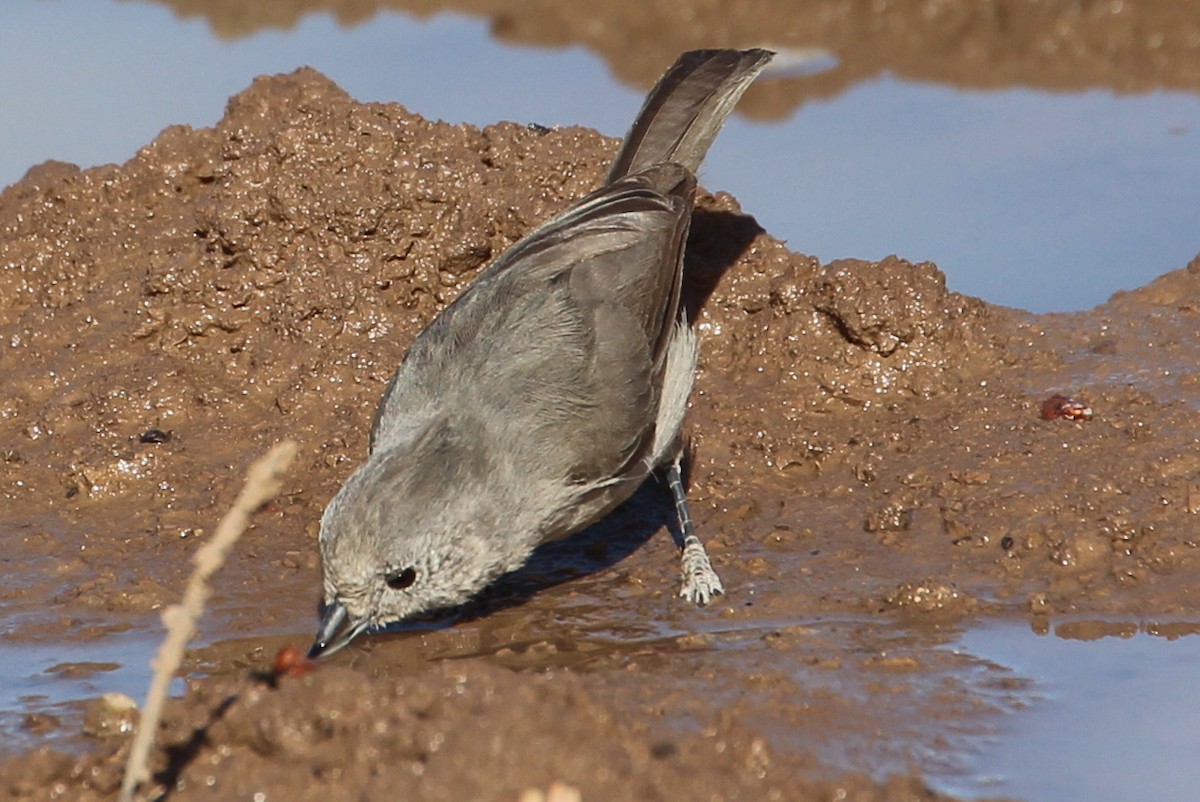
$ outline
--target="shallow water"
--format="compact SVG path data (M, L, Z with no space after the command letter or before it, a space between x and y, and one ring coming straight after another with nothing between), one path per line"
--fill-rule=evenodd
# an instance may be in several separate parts
M1190 799L1200 779L1194 748L1200 735L1200 701L1195 693L1196 666L1200 660L1200 638L1148 635L1147 627L1113 624L1107 630L1124 634L1101 635L1096 626L1081 633L1068 624L1041 635L1020 624L992 624L967 631L958 647L972 655L998 663L1018 677L1029 679L1027 708L1009 715L979 753L968 761L969 783L947 782L949 791L1011 795L1029 802L1058 802L1075 799L1102 802L1137 799Z
M83 718L83 703L105 693L122 693L141 703L151 676L150 661L160 641L160 632L112 634L95 641L75 642L59 639L42 643L0 642L0 741L4 751L35 745L46 732L60 736L79 729ZM174 693L183 693L183 682L177 679L172 688Z
M892 253L940 264L952 288L998 303L1038 311L1082 310L1187 262L1200 248L1200 98L1183 90L1120 94L1100 88L1075 93L1020 87L984 90L903 80L883 72L856 81L835 93L789 88L799 105L774 110L775 120L733 119L703 170L706 187L731 191L770 232L788 241L792 249L828 260L845 257L877 259ZM623 135L646 88L619 84L601 58L578 45L557 49L511 46L490 38L486 20L444 13L422 19L385 11L343 27L327 14L309 14L287 30L267 28L221 38L200 18L181 19L155 3L52 3L22 0L9 5L0 42L0 103L17 113L0 132L0 186L16 181L30 165L52 158L89 165L124 160L170 124L212 125L227 99L258 75L314 65L361 101L397 101L427 117L484 125L500 120L594 127L611 136ZM785 66L775 80L803 85L814 77ZM812 68L835 68L836 60L822 55Z

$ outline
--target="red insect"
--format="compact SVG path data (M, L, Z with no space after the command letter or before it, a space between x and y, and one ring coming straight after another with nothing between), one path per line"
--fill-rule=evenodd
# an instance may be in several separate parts
M1093 417L1093 411L1091 407L1084 403L1073 398L1059 394L1054 394L1043 402L1041 412L1041 418L1048 421L1060 418L1070 420L1079 420L1090 421Z
M276 679L286 676L291 677L300 677L315 671L318 666L317 662L306 657L297 647L289 645L281 648L277 654L273 663L272 670Z

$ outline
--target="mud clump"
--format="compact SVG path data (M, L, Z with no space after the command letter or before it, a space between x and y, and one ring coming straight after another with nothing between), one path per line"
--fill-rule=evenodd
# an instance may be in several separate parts
M170 748L156 754L159 781L181 799L288 794L301 799L412 789L408 799L510 798L560 780L583 790L583 799L829 798L838 787L861 799L937 799L918 778L864 779L813 755L813 743L869 741L885 728L912 751L890 764L864 745L858 765L912 765L911 754L938 747L938 722L959 714L912 703L918 684L874 683L882 700L808 688L826 672L923 670L937 661L923 653L885 664L858 659L905 626L978 615L1051 616L1066 613L1167 616L1196 609L1200 462L1195 446L1200 272L1193 264L1085 314L1034 316L949 292L937 267L898 259L820 263L771 238L727 194L703 195L689 243L686 304L703 343L691 421L693 512L730 594L702 613L674 605L675 564L650 487L586 544L584 569L526 574L533 592L452 626L404 638L378 637L345 668L283 678L278 691L244 677L267 658L237 651L269 634L309 632L321 588L314 538L321 508L365 453L374 406L410 341L497 253L598 183L616 144L589 130L429 123L394 104L359 104L315 71L258 79L211 129L170 128L126 164L85 170L50 162L0 194L0 358L9 390L0 401L0 481L7 559L27 568L0 590L12 642L52 638L85 641L156 624L156 610L176 600L192 552L234 496L247 461L284 437L300 441L302 453L280 496L261 512L216 585L205 678L169 710ZM39 798L52 788L81 799L110 797L121 748L116 737L73 757L45 749L0 766L8 798ZM1087 400L1093 418L1041 420L1042 401L1058 393ZM819 636L797 622L841 615L880 623Z
M301 679L285 679L276 687L252 680L209 681L195 688L189 705L174 704L164 738L173 747L160 753L155 775L159 790L179 799L247 799L288 789L289 798L302 802L342 798L350 789L363 798L403 797L422 800L518 799L524 789L545 787L557 781L583 785L585 798L623 801L704 798L783 800L829 799L849 789L857 800L943 799L913 780L898 777L881 784L854 775L830 782L808 780L804 761L773 754L763 738L728 727L689 739L655 733L652 721L630 719L596 701L590 678L563 672L523 675L479 664L442 662L403 678L373 679L355 670L331 666ZM109 799L119 780L119 749L105 755L73 761L34 755L36 770L3 763L7 798L43 798L47 790L70 783L74 800Z

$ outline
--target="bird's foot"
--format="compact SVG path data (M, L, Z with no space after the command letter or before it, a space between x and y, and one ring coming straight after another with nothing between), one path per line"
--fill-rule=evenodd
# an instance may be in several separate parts
M722 584L711 563L702 543L694 535L685 539L681 562L682 584L679 596L699 606L705 606L716 596L725 593Z

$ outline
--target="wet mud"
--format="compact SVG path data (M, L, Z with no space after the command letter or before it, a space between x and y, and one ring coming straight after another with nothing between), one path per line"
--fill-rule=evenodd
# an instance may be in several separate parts
M940 799L922 777L944 769L1020 697L1013 675L944 647L981 616L1017 618L1044 629L1060 618L1185 620L1197 608L1200 458L1197 442L1200 258L1086 313L1037 316L949 292L936 265L902 260L818 262L774 240L727 193L703 194L689 245L687 308L702 334L701 370L689 420L692 512L729 594L702 611L677 600L678 568L664 489L653 482L600 526L552 548L455 616L364 639L312 673L273 680L263 674L282 645L308 642L321 590L315 538L321 508L365 453L374 405L411 339L493 256L598 183L616 143L590 130L452 126L420 119L394 104L359 104L313 70L255 80L212 129L170 128L123 166L41 165L0 195L0 491L6 580L0 594L7 645L98 644L131 633L157 633L160 609L177 600L194 551L236 495L248 462L285 437L302 448L280 496L259 513L217 582L186 692L170 704L154 757L155 789L176 799L295 798L513 799L561 780L592 799ZM128 735L82 736L80 721L28 715L23 726L42 745L0 758L0 799L112 799ZM1055 393L1091 407L1091 419L1041 414ZM109 665L100 659L59 669L102 675Z

